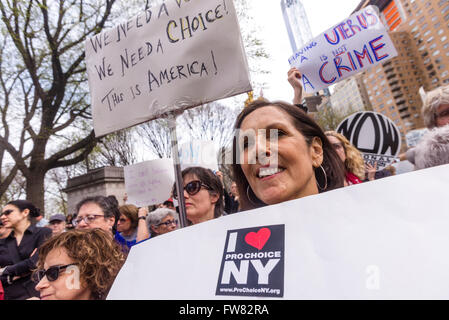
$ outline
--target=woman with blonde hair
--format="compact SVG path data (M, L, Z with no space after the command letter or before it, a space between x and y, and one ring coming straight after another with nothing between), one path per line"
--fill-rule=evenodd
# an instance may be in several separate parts
M326 131L325 134L337 153L344 164L345 168L345 180L344 185L346 186L354 184L362 183L365 178L365 164L362 156L359 150L350 143L346 137L341 134L334 131Z
M39 250L39 258L34 276L37 282L36 290L40 292L40 299L45 300L104 300L117 274L124 263L125 257L120 247L112 238L108 232L101 229L75 229L53 237L42 245Z

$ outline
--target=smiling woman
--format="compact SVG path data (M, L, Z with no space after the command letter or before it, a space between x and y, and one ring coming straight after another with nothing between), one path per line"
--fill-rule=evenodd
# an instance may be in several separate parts
M233 147L236 160L232 166L234 177L238 187L242 209L245 210L278 203L303 197L334 189L343 186L344 176L344 168L339 158L321 129L316 123L299 108L284 102L271 102L264 100L257 100L243 109L236 122L235 127L237 132ZM252 144L239 140L247 135L248 131L257 134ZM266 134L259 133L273 131L277 132L277 141L270 140Z

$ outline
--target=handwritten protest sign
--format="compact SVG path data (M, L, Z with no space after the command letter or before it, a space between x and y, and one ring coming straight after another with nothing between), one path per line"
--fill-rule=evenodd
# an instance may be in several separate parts
M109 293L108 299L161 299L178 300L241 299L266 297L290 299L449 299L449 257L447 253L449 218L444 200L449 182L449 164L342 188L320 194L223 217L168 233L134 246ZM423 189L416 186L425 186L425 195Z
M148 161L124 167L125 186L128 197L128 202L134 204L139 207L144 206L162 203L169 198L175 180L174 175L173 164L171 159L158 159L156 160Z
M92 103L95 135L99 136L157 118L171 110L182 110L208 102L232 96L251 90L247 64L233 1L223 0L192 1L188 0L167 0L153 8L141 12L128 21L88 39L85 43L87 69Z
M347 138L351 144L355 146L363 155L365 163L369 163L373 166L377 163L377 171L381 170L393 163L400 152L401 148L401 137L399 129L392 120L380 113L369 111L362 111L351 115L343 120L338 126L336 130Z
M188 167L199 166L210 169L214 171L218 171L217 151L215 145L212 141L205 141L195 140L181 145L179 151L179 159L181 166L182 170Z
M312 93L318 91L359 72L397 56L397 52L382 22L377 13L377 8L369 6L352 15L347 19L336 25L312 40L304 47L293 55L289 60L290 65L300 70L302 74L302 85L306 93Z

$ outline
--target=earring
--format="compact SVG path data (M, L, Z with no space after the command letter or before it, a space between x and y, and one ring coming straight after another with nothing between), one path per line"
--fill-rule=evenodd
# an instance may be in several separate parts
M323 172L325 180L325 185L326 186L322 187L318 184L318 179L316 182L319 189L323 191L327 189L328 182L327 180L327 176L326 172L322 166L322 165L319 166Z
M251 203L252 204L255 206L256 206L258 205L254 202L252 200L249 193L249 186L250 188L249 184L247 187L247 191L246 194L247 192L247 197L248 199Z

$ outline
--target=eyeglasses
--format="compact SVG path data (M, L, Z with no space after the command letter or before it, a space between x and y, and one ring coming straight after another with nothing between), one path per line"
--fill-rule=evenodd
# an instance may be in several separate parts
M126 223L124 222L128 221L128 219L122 218L121 217L118 221L121 223Z
M76 264L67 264L69 265L56 266L52 266L47 269L48 270L37 270L33 275L35 283L36 282L40 282L44 277L45 276L47 277L48 281L53 281L57 280L60 274L61 270L66 269L67 267L75 265Z
M167 227L171 225L172 224L173 224L177 225L178 223L178 221L174 219L172 220L167 220L166 222L162 222L156 225L157 226L165 225Z
M5 212L0 213L0 217L4 215L7 216L13 212L13 210L11 209L7 210L3 211Z
M198 193L201 189L203 187L206 189L210 190L210 187L204 184L199 180L195 180L186 184L183 189L187 191L188 194L192 196ZM173 193L173 198L177 199L177 193L176 188L174 188Z
M95 215L91 214L83 217L79 217L73 220L72 223L75 227L76 226L82 222L80 221L84 221L86 224L90 224L93 222L99 217L104 217L104 215Z
M441 112L436 114L436 117L439 118L444 118L449 117L449 108L446 109Z
M343 144L341 143L333 143L332 145L335 150L343 149Z

